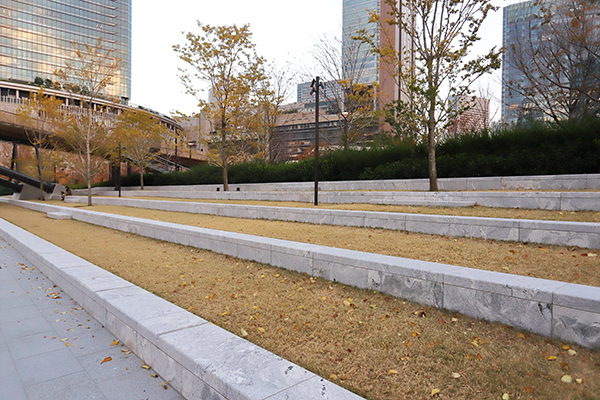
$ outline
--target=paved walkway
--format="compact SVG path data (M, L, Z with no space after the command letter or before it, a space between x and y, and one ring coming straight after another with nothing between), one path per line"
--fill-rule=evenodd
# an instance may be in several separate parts
M58 287L2 239L0 239L0 400L34 400L41 399L82 400L147 400L155 399L168 400L184 399L181 395L168 385L166 391L161 377L152 377L155 371L142 368L143 361L117 342L115 337L103 327Z

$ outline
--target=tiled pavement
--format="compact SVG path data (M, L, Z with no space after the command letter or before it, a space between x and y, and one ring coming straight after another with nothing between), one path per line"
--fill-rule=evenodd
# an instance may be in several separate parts
M103 327L66 294L4 241L0 238L0 400L27 400L48 399L149 400L154 399L175 400L184 398L159 376L153 378L154 370L142 368L143 361L117 342L115 337Z

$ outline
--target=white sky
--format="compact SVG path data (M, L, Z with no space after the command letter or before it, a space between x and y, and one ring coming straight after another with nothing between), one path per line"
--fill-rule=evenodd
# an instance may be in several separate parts
M288 61L297 65L306 64L307 53L321 35L340 35L342 20L342 0L233 0L211 1L185 0L133 0L132 64L132 102L168 114L176 110L189 114L197 111L195 97L186 94L178 76L178 67L185 67L171 47L176 44L185 45L184 31L200 32L196 21L212 25L249 24L258 54L282 67ZM477 51L483 52L495 45L500 47L502 43L502 8L485 21ZM496 96L500 96L498 78L489 80ZM519 0L494 0L495 4L503 7Z

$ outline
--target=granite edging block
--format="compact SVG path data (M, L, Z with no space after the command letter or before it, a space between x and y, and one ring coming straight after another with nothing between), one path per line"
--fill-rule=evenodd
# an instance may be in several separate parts
M167 301L139 287L133 285L130 287L118 288L96 292L95 294L99 302L106 308L107 312L119 319L136 331L138 322L150 318L164 316L180 308Z
M547 303L553 303L553 293L566 284L562 282L547 280L492 271L481 270L466 268L459 268L444 273L444 285L449 285L460 288L470 289L478 291L523 299Z
M273 396L269 397L268 400L289 400L293 399L314 400L364 400L363 398L324 379L315 376Z
M263 399L282 391L310 378L316 375L218 327L210 324L206 324L159 336L160 348L166 348L168 353L173 352L173 357L181 363L183 367L195 374L204 382L227 398L244 399Z
M522 329L548 337L552 336L552 304L538 301L519 298L513 296L456 286L448 284L444 284L443 304L446 309L489 321L495 321L509 325L518 329Z
M554 305L553 310L552 333L553 337L559 338L565 341L574 343L591 348L600 348L600 313L598 309L594 312L584 311L558 305Z
M554 293L553 302L556 306L560 306L600 314L600 288L596 287L571 283L567 283L558 288Z

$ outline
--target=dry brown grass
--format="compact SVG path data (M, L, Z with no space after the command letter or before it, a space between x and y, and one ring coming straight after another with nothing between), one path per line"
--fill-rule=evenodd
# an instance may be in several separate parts
M437 398L454 399L499 399L506 393L513 399L600 399L600 352L572 346L568 349L561 343L494 324L408 302L381 294L349 287L277 268L256 264L187 247L166 243L73 221L49 220L42 214L0 203L0 216L145 288L269 350L274 352L370 399L429 399L433 389L440 389ZM582 380L582 384L560 382L565 373ZM256 228L260 221L250 221ZM422 238L420 246L427 246Z
M595 286L600 286L600 258L597 251L563 246L548 246L477 239L457 238L379 229L307 224L290 222L231 218L199 214L182 213L126 207L98 205L89 209L99 211L221 230L349 249L467 267Z
M441 207L407 206L376 204L327 204L321 203L317 208L328 209L359 210L370 211L446 215L500 218L546 220L600 223L600 212L594 211L576 211L534 210L515 208L496 208L479 206L469 207ZM315 208L311 203L293 202L224 200L207 200L149 197L143 197L142 199L212 203L258 205L269 206Z

